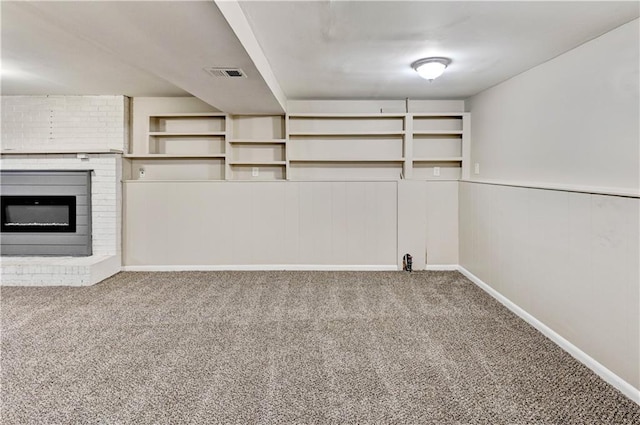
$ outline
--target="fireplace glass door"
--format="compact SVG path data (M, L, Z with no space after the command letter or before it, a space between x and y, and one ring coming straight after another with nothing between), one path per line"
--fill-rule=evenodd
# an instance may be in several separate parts
M1 196L1 232L76 232L76 196Z

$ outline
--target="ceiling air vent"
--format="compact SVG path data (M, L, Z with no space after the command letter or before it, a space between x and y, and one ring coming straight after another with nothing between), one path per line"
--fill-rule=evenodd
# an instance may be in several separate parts
M208 68L204 68L205 71L214 77L230 78L247 77L244 71L238 68L228 68L210 67Z

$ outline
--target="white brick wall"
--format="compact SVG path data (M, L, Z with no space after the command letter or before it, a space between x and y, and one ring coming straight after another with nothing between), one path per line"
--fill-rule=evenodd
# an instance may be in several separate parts
M128 133L128 119L129 99L123 96L2 96L1 111L2 122L1 131L2 149L25 150L52 150L59 149L80 151L84 150L113 149L122 150L126 149Z
M93 256L84 258L6 257L2 260L2 284L35 285L80 285L93 283L120 270L121 254L122 198L121 194L122 160L120 154L88 154L86 159L80 159L74 154L4 154L0 159L0 169L15 169L92 169L92 222ZM3 150L56 152L61 151L83 152L97 150L107 151L112 149L126 151L129 134L129 99L123 96L4 96L1 103L2 111L1 141Z

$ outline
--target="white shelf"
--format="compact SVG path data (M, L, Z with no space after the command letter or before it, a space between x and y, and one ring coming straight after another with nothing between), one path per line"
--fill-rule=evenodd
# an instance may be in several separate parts
M288 114L289 118L338 118L336 119L345 118L403 118L408 114L402 113L336 113L292 113Z
M229 180L211 179L194 179L190 180L184 179L153 179L130 179L121 181L126 184L144 184L167 183L206 183L210 182L215 183L223 181L227 183L244 183L267 182L273 183L274 182L287 182L283 179L266 180L254 179L233 179ZM312 180L295 180L298 181L314 181ZM388 179L384 181L392 182L396 180L388 180Z
M285 139L234 139L229 141L230 144L283 144L287 143Z
M462 135L464 131L460 130L445 130L441 131L413 131L412 134L420 136L421 135Z
M156 137L187 137L220 136L224 136L226 132L222 131L217 131L215 132L149 132L149 136Z
M19 155L40 154L44 154L46 155L51 154L121 154L124 152L122 150L112 149L64 149L42 150L4 149L0 151L0 154L5 155Z
M226 113L207 112L202 113L168 113L154 114L150 115L150 118L171 118L175 117L180 118L180 117L185 118L190 118L195 117L193 118L210 117L226 117Z
M265 166L274 165L280 166L282 165L286 165L286 161L233 161L229 163L229 164L233 166L239 166L256 165L254 166L261 165Z
M416 118L426 117L429 118L435 117L436 118L445 118L452 117L459 118L463 117L465 113L463 112L444 112L440 113L436 112L431 112L433 113L409 113L406 115Z
M133 159L185 159L192 158L196 159L203 158L226 158L226 154L161 154L126 154L122 157Z
M413 158L413 162L462 162L462 157L434 157L432 158Z
M343 131L335 132L326 132L306 131L301 132L292 132L288 134L291 136L376 136L399 135L404 135L406 131L386 131L364 132L347 132Z
M206 182L220 182L226 180L216 179L128 179L121 182L131 184L136 184L140 183L143 184L166 183L183 183Z
M308 163L317 162L322 162L326 163L335 162L351 163L370 162L403 162L406 160L402 158L390 159L373 159L359 158L355 159L337 158L302 158L300 159L289 159L289 162L310 162Z

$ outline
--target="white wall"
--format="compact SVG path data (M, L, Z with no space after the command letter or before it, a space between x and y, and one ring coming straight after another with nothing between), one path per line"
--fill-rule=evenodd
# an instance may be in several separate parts
M461 100L419 100L407 99L405 100L289 100L287 103L287 113L402 113L406 112L413 113L426 113L433 112L437 113L448 112L464 112L465 102Z
M3 96L1 99L2 113L1 137L3 150L30 151L76 151L80 152L88 150L123 150L128 136L128 99L123 96Z
M460 192L460 263L466 269L605 367L617 377L636 388L640 388L640 209L638 195L618 196L614 193L637 193L640 165L638 121L639 111L638 69L639 59L639 24L636 20L474 97L467 103L472 117L472 163L480 163L481 175L471 175L476 182L462 182ZM517 185L522 182L559 187L591 189L608 187L612 195L484 184L481 180Z
M471 111L472 131L472 163L480 163L480 174L474 178L619 188L638 190L640 177L639 74L639 21L635 20L554 59L515 77L470 99L466 108Z

